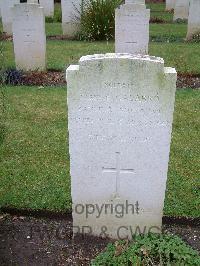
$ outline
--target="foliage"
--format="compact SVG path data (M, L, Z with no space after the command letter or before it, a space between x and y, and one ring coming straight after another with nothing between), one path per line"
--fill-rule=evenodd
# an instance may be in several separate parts
M153 42L163 42L167 43L165 42L169 43L176 42L178 43L179 42L183 42L183 38L182 37L178 37L175 35L163 35L165 34L161 35L150 36L150 41Z
M147 235L140 235L135 237L129 245L127 241L118 241L113 244L109 244L106 249L106 251L97 256L91 263L92 266L111 266L135 265L139 266L152 265L189 265L196 266L200 265L200 258L197 252L190 247L178 237L167 234L166 235L158 234L151 234Z
M193 35L191 40L189 41L196 43L200 43L200 32L198 33L197 33Z
M54 22L54 18L49 16L50 17L45 17L45 22L48 23L53 23Z
M186 24L187 23L187 19L183 19L179 18L175 20L175 23L182 24Z
M55 5L54 16L54 22L62 22L62 17L61 6L57 4Z
M80 33L81 38L87 40L109 40L114 38L115 18L115 9L119 6L122 1L120 0L85 0L81 10L80 19L81 24Z
M4 73L4 80L5 84L10 85L18 85L22 83L22 71L17 70L14 68L11 68L7 69Z

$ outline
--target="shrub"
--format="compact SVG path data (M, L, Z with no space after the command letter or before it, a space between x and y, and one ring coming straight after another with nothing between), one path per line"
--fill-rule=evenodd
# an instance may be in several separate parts
M62 15L61 6L60 5L56 5L55 7L54 16L54 22L62 22Z
M105 252L99 255L92 261L91 266L110 266L135 265L139 266L148 265L189 265L196 266L200 265L200 258L197 251L195 251L190 247L183 242L179 237L166 234L165 235L159 234L151 234L145 235L136 236L130 244L126 241L118 241L113 244L108 245Z
M3 74L3 82L8 85L8 84L13 85L18 85L22 83L22 79L23 75L22 71L17 70L13 68L10 68L6 70Z
M189 41L196 43L200 43L200 32L198 33L197 33L193 35L191 40Z
M182 24L186 24L188 20L186 19L181 19L179 18L175 20L175 23Z
M45 17L45 22L48 23L53 23L54 22L54 18L52 17Z
M80 36L82 39L89 40L107 40L112 39L114 38L115 20L115 9L121 4L122 0L84 0L84 4L82 6L80 16L80 21L81 25L80 32Z

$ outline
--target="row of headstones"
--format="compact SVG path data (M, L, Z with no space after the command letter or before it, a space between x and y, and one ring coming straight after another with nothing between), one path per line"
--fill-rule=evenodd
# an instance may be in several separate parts
M20 4L20 0L0 0L0 8L2 20L3 27L3 31L6 33L11 35L12 33L12 22L13 18L12 9L13 8L15 4ZM54 13L54 0L27 0L27 3L32 4L37 4L39 3L44 9L44 15L49 17L53 17Z
M46 50L45 22L43 8L37 4L16 4L12 9L13 19L12 27L13 33L14 49L16 66L18 69L27 70L44 70L46 66L45 58ZM120 53L124 52L134 54L132 53L148 54L149 32L149 28L150 10L145 8L144 0L128 0L116 10L115 15L115 52ZM191 19L188 25L188 36L191 36L200 29L200 20L199 16L200 4L200 0L191 0L190 10L193 15L190 15ZM72 27L74 32L77 27L77 23L70 23L70 34L72 34Z
M200 1L198 0L166 0L166 10L168 10L169 11L174 9L174 15L173 20L176 21L179 19L186 20L188 20L188 26L187 39L189 39L194 35L192 34L199 33L200 31Z
M200 31L200 18L199 14L200 10L200 0L166 0L166 10L170 10L174 9L174 20L181 19L188 19L188 28L187 39L190 39L192 35ZM75 19L75 12L80 9L81 4L82 0L61 0L62 12L62 24L63 34L73 38L76 34L79 27L78 23ZM0 0L0 9L2 9L2 16L3 28L4 32L9 33L7 34L12 34L12 13L11 11L14 4L18 4L21 0ZM44 8L44 16L53 16L54 12L54 0L39 0L40 5ZM145 4L145 0L126 0L126 5L132 4L138 5ZM134 11L126 10L125 6L122 10L117 13L124 13L128 12L129 13ZM38 0L27 0L27 3L38 3ZM135 5L136 12L140 13L139 9ZM144 16L148 16L148 12L147 10L146 15L142 14ZM142 21L142 16L141 20L138 16L138 20ZM136 16L133 18L136 19ZM145 8L143 5L143 9Z
M77 14L80 9L82 1L83 0L61 0L62 18L62 26L63 34L69 36L67 37L73 38L76 33L78 29L78 22L75 21L75 8L76 10ZM3 27L3 31L8 34L12 34L12 22L13 18L12 9L13 8L15 4L19 4L21 0L0 0L0 12L2 19ZM54 13L54 0L27 0L28 5L29 4L40 4L40 6L44 8L44 15L48 17L53 17Z

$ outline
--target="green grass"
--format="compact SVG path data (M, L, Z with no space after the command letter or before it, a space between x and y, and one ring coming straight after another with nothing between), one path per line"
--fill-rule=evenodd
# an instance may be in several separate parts
M68 65L73 63L77 63L80 57L84 55L98 53L114 52L114 42L109 42L108 44L105 42L91 42L69 41L47 41L47 69L54 69L63 71ZM200 61L199 44L197 43L190 44L186 43L150 43L149 50L150 55L158 56L164 58L166 66L170 66L176 68L178 72L182 72L200 74ZM14 61L13 44L10 42L2 42L3 46L5 61L5 67L14 67L15 65Z
M186 37L187 29L187 25L185 24L171 24L167 23L169 24L150 24L150 37L161 36L168 36L166 37L175 36L183 39ZM46 34L47 36L58 35L62 35L62 28L61 23L46 23ZM182 41L184 40L179 40Z
M71 202L70 197L69 158L67 144L66 88L52 88L42 89L27 87L6 87L6 93L7 119L6 124L7 130L6 138L0 148L0 206L11 206L38 209L54 209L65 210L70 207Z
M67 121L66 88L48 88L40 89L36 87L5 87L7 115L6 126L6 137L0 148L0 207L5 206L11 206L19 208L45 209L56 210L67 210L71 209L70 188L69 161L67 134ZM200 163L198 146L200 120L200 91L188 90L183 90L176 93L176 101L170 161L169 168L167 192L165 204L165 214L176 215L199 216L199 211L198 207L200 195L199 196L198 172Z
M53 22L55 23L46 23L46 36L58 35L62 35L62 27L61 23L55 22L57 23Z
M155 18L155 17L163 20L167 22L172 22L173 20L173 13L167 12L165 10L165 5L166 7L165 3L160 3L156 4L152 3L150 4L146 4L147 8L150 8L151 12L151 18Z
M173 36L180 39L181 40L178 40L183 42L186 37L187 31L187 25L183 24L150 24L150 37L160 37L165 36L169 38L172 36Z

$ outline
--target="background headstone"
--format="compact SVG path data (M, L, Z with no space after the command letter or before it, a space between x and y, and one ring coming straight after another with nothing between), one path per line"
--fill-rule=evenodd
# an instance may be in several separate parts
M27 3L30 4L38 4L40 2L37 0L27 0Z
M29 70L44 70L45 68L46 47L45 24L45 20L44 16L43 9L40 5L36 4L28 4L24 3L24 4L15 5L13 9L13 16L14 14L13 23L13 39L14 45L15 61L17 69L28 71Z
M1 13L2 17L3 31L7 33L8 34L12 34L12 21L13 17L12 12L12 8L15 4L19 4L20 2L20 0L1 0Z
M81 9L82 0L61 0L62 14L62 26L63 34L69 36L67 37L71 38L75 37L79 29L80 23L77 17L79 17L79 13Z
M192 39L192 38L194 34L199 34L200 36L200 0L190 0L189 13L188 22L187 39Z
M169 11L175 8L175 1L177 0L166 0L166 10L170 10Z
M174 15L173 20L176 21L178 19L183 19L187 20L188 19L189 9L189 0L176 0L175 5L174 11Z
M54 0L39 0L40 5L44 8L44 15L48 17L53 17L54 15Z
M162 224L162 218L168 167L176 84L176 71L172 68L165 68L163 59L159 58L139 55L121 54L107 54L86 56L81 58L78 65L72 65L67 70L68 98L68 116L69 138L70 166L72 187L73 219L74 233L82 232L83 226L89 227L89 231L95 235L101 235L103 227L110 238L116 238L131 237L130 226L134 232L137 226L145 233L159 231ZM116 217L117 213L124 208L124 214L120 217ZM97 209L104 208L99 216ZM135 207L134 214L131 205ZM118 229L123 226L127 228ZM108 208L104 207L107 203Z
M149 32L149 28L150 10L146 9L145 4L136 3L132 3L132 5L130 0L129 2L122 5L116 9L115 14L115 52L118 53L144 54L148 54Z

